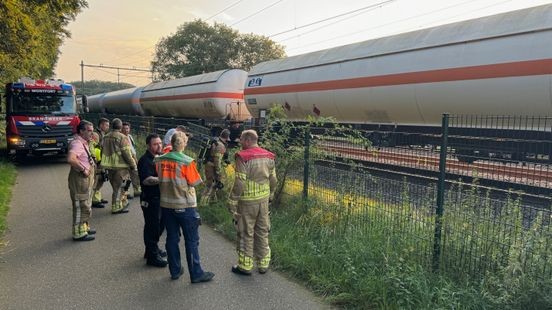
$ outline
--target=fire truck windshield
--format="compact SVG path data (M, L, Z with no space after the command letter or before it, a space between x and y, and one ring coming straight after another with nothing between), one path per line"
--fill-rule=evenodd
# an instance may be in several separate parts
M60 114L75 113L74 97L65 95L32 93L21 93L12 95L12 113L51 114Z

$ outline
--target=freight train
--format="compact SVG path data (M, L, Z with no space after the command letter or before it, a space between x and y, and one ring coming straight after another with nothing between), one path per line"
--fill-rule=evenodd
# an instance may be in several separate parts
M519 115L552 116L552 4L536 7L385 37L257 64L247 73L240 70L227 70L171 81L150 84L146 87L104 94L90 97L91 111L181 117L244 119L249 118L262 119L273 105L282 105L290 120L301 121L308 116L331 116L339 122L361 125L373 131L374 142L400 140L395 133L408 131L438 133L443 113L462 115ZM472 150L460 150L471 154Z
M148 115L197 119L226 119L240 121L252 118L244 102L243 88L247 77L247 72L239 69L229 69L172 80L153 83L143 87L132 88L95 95L88 97L88 104L89 112L98 113L136 115Z

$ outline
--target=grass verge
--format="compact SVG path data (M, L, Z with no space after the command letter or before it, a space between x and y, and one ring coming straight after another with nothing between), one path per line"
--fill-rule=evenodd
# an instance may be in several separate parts
M411 251L416 241L396 232L391 228L380 227L376 230L356 230L352 233L344 233L337 229L338 225L324 224L318 219L329 220L324 216L317 216L313 211L321 207L320 201L312 201L306 205L298 198L291 197L282 201L281 207L274 209L271 216L272 228L270 239L273 256L272 267L285 272L300 280L331 304L348 309L367 309L372 308L397 309L547 309L552 306L552 297L547 293L552 286L552 279L539 279L533 274L522 274L514 263L495 273L483 275L477 280L461 277L452 277L445 273L436 274L412 255ZM235 239L235 231L223 201L201 206L200 211L205 221L231 239Z
M16 170L14 165L6 160L0 157L0 223L0 237L2 237L7 227L6 220L7 215L9 208L10 199L11 199L12 188L14 184L16 176Z
M6 219L9 208L9 204L11 199L12 188L15 182L16 175L16 171L15 167L12 163L7 160L6 156L6 144L5 135L3 131L5 127L5 121L1 120L0 123L0 143L0 248L2 245L1 239L7 227Z

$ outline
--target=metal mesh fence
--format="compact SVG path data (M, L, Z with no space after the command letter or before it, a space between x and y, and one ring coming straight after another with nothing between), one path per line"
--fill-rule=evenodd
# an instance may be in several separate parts
M551 197L552 181L551 160L550 155L552 151L552 118L548 117L498 116L456 116L449 116L449 158L447 162L447 173L458 177L477 178L480 182L494 187L509 188L522 191L528 194L541 195L545 197Z
M131 126L132 130L131 134L138 134L145 137L147 134L154 133L158 134L163 138L167 131L178 126L185 126L188 134L189 134L188 149L198 155L205 147L209 142L211 135L210 130L197 123L197 121L174 118L167 118L140 116L117 116L124 122L129 122ZM100 118L104 117L110 120L113 118L113 115L105 115L92 113L81 114L81 118L90 121L96 126ZM200 164L202 159L197 159Z
M307 222L320 228L324 238L347 238L363 234L383 233L393 240L393 250L405 258L456 277L476 278L500 268L518 268L537 277L552 277L552 244L550 182L551 119L545 118L515 118L450 116L447 128L447 143L443 149L442 127L384 126L372 126L368 128L334 128L330 126L295 130L285 146L283 157L292 157L291 153L303 154L288 169L285 192L290 195L306 195L317 202L307 210ZM187 125L192 136L189 145L194 150L198 151L205 146L211 134L209 130L182 119L127 116L121 119L130 122L135 131L162 134L178 125ZM95 123L100 116L90 114L83 117ZM444 199L442 204L437 203L440 193ZM440 181L440 171L445 178ZM441 150L446 151L440 159Z
M440 156L442 139L441 128L386 127L363 130L316 128L309 128L309 161L308 196L328 205L337 205L331 217L347 229L333 229L333 233L350 234L371 231L385 231L396 240L395 249L425 265L430 265L453 276L478 277L501 268L516 266L539 277L552 276L552 252L549 246L552 238L548 175L549 169L550 120L534 118L501 119L495 118L451 116L445 156L446 164L443 186L439 186ZM440 190L443 194L442 213L437 212L437 197Z

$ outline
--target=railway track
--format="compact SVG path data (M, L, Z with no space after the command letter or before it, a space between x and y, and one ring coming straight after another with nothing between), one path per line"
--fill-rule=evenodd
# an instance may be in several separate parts
M540 164L528 163L523 164L511 162L506 163L489 161L479 161L472 164L461 162L449 155L447 159L447 181L458 181L470 184L477 180L478 185L505 191L515 190L523 192L527 195L532 195L548 201L552 195L552 172L549 166ZM319 141L317 147L326 154L332 154L339 158L355 162L372 170L383 171L415 177L422 176L437 179L439 171L439 154L425 149L369 148L364 148L331 141Z

